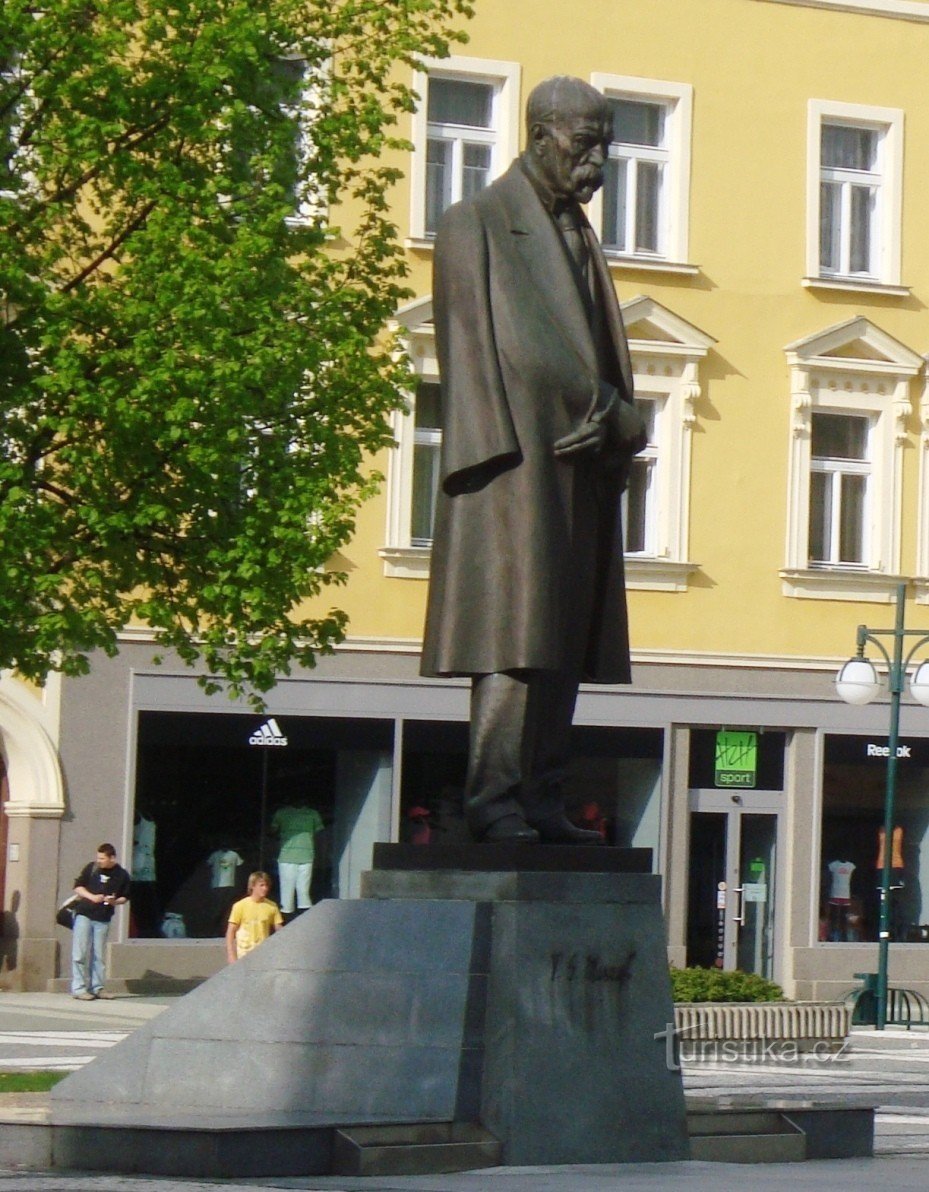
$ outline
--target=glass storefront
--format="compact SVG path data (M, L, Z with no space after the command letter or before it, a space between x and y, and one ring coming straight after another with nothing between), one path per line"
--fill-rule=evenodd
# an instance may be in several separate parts
M662 731L655 729L629 729L575 725L572 731L572 760L566 768L563 782L567 816L576 824L599 831L607 843L625 847L650 848L656 866L660 831ZM404 722L401 811L401 839L417 843L451 844L466 843L470 838L461 807L467 766L468 724L409 720Z
M774 974L776 951L777 891L782 852L784 760L786 740L785 733L719 729L696 729L691 732L689 764L690 808L689 876L687 930L687 964L752 972L770 979Z
M393 722L355 719L145 712L139 714L132 858L131 936L207 938L224 934L230 904L244 894L249 872L266 869L274 880L272 899L292 901L294 913L308 900L337 896L347 880L346 863L350 847L366 839L384 839L392 770Z
M230 905L244 895L249 872L267 870L274 881L271 897L281 902L286 917L326 897L358 896L360 873L370 868L372 843L389 840L395 732L402 733L400 840L417 843L458 844L471 840L462 811L469 725L462 722L164 712L139 713L131 873L133 881L129 935L136 938L215 938L224 934ZM574 759L565 770L566 812L576 823L599 830L608 844L651 849L656 866L660 832L662 731L577 726L573 731ZM300 886L307 875L296 857L301 848L312 853L308 892Z
M833 734L825 737L818 937L822 943L849 943L878 940L879 895L884 859L884 815L887 766L887 739ZM929 942L929 740L905 739L898 746L894 827L890 844L891 873L890 922L892 940L900 942Z

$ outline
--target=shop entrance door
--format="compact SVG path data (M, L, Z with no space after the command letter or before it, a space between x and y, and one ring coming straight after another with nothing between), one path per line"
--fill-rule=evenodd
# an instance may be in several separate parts
M778 928L777 895L779 858L782 854L780 809L783 797L780 792L733 792L699 790L691 792L688 923L688 965L743 970L774 980Z

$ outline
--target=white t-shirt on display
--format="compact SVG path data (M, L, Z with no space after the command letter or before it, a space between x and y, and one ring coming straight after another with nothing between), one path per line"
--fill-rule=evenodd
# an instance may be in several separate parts
M853 862L836 860L830 863L828 867L831 877L830 900L845 901L850 900L851 894L850 886L852 875L856 867Z
M206 859L211 868L211 888L229 888L235 886L236 868L244 863L242 857L236 852L232 850L216 850Z

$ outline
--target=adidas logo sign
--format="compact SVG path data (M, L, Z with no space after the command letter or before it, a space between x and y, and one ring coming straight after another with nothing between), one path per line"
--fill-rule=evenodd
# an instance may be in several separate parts
M283 735L276 719L272 717L257 729L249 738L249 744L256 746L272 746L285 747L289 744L287 737Z

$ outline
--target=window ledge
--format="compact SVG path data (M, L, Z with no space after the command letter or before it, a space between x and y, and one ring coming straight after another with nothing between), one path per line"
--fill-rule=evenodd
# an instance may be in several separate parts
M913 580L915 592L915 601L919 604L929 604L929 578L922 577Z
M902 577L872 571L832 569L784 569L780 571L783 594L788 596L813 599L863 601L878 603L891 603Z
M802 281L803 288L833 290L886 295L896 297L909 297L911 293L911 288L906 286L894 285L864 279L848 278L804 277Z
M431 547L388 547L379 548L378 554L384 561L384 573L386 577L417 579L428 579L431 555Z
M435 244L435 236L428 237L409 237L404 240L404 246L408 249L423 251L433 251Z
M694 563L675 561L663 558L626 555L624 559L625 582L628 590L687 591L690 575L698 569L699 565Z
M675 262L659 258L627 255L604 249L604 254L610 267L618 269L633 271L661 272L678 275L697 276L700 271L699 266L681 262Z

